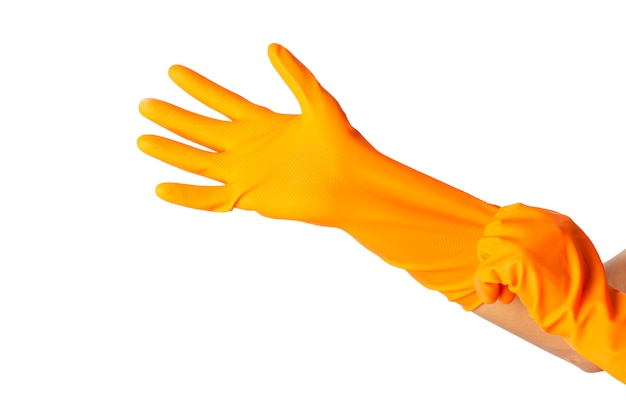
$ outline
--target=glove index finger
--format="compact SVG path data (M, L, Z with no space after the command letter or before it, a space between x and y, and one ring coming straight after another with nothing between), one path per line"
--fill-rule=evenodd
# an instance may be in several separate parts
M236 120L250 116L257 112L261 107L251 102L237 94L229 90L206 78L192 70L181 65L174 65L169 69L168 74L175 83L186 92L199 101L209 107L223 114L232 120Z

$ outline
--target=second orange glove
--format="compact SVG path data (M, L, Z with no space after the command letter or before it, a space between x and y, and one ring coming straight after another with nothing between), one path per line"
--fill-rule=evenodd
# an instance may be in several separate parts
M577 352L622 382L626 384L626 295L608 286L603 265L591 241L577 225L564 215L548 210L518 204L502 208L486 227L485 236L479 240L478 248L481 262L476 272L476 285L481 299L488 303L495 302L503 284L520 297L532 318L548 333L561 337Z

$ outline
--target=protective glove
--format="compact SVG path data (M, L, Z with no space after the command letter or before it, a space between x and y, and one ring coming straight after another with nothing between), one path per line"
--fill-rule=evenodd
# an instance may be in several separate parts
M380 153L350 124L338 103L318 82L308 69L281 45L273 44L268 48L271 63L295 96L301 108L301 114L279 114L253 103L182 66L172 66L169 71L171 79L193 97L227 117L230 121L219 120L196 114L155 99L142 100L139 108L142 115L176 134L206 148L200 149L158 136L146 135L139 138L138 146L145 153L181 169L222 182L223 186L201 186L167 183L158 185L156 192L164 200L192 208L222 212L236 208L255 211L270 218L294 220L342 229L388 263L406 270L426 287L439 291L468 310L476 309L481 303L474 290L473 273L477 265L476 246L485 226L498 208L408 167ZM515 297L503 290L503 300Z
M626 295L608 286L603 265L592 243L584 233L570 218L552 211L517 204L500 209L485 229L485 235L479 240L478 251L481 262L475 273L476 290L483 302L492 303L497 299L503 285L518 296L534 320L548 333L560 336L577 352L622 382L626 384Z

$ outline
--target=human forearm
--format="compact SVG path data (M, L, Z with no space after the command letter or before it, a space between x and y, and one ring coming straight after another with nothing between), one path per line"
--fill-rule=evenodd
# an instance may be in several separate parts
M370 179L365 177L358 208L350 207L351 218L362 228L347 229L367 247L373 247L373 251L388 255L387 261L420 276L420 282L425 283L424 276L438 277L445 271L451 282L457 283L463 279L463 274L473 279L472 273L477 264L476 251L476 241L482 236L484 227L498 210L496 206L490 205L410 168L390 160L384 172L374 173ZM517 299L511 303L481 304L474 312L479 316L556 356L573 364L587 372L597 372L602 370L578 353L560 337L546 332L530 317L525 306ZM617 288L626 287L626 250L607 263L607 278ZM417 213L432 213L434 207L440 208L440 217L415 215ZM366 233L362 230L363 224L369 225ZM460 265L452 272L450 265ZM377 210L366 210L374 206ZM384 252L392 248L393 252ZM456 219L454 224L449 219Z
M519 299L516 299L509 304L505 304L498 302L491 304L483 304L473 312L482 318L534 345L578 367L585 372L598 372L603 370L578 353L560 337L545 332L530 316L526 308Z
M577 366L587 372L597 372L603 370L578 353L560 337L546 332L531 318L526 307L517 299L509 304L496 303L492 304L484 304L474 311L479 316L552 354ZM626 293L626 249L604 263L604 268L608 284L613 288Z
M352 160L359 164L350 187L350 198L340 201L337 207L342 219L341 227L367 248L390 264L406 270L424 286L439 291L469 311L481 305L473 288L473 272L477 265L476 246L478 239L482 236L484 227L499 208L494 206L383 155L364 151L363 155L355 155Z
M500 207L489 204L453 187L378 153L371 155L354 155L354 160L360 167L350 185L350 198L341 201L337 208L342 215L341 227L367 247L393 265L407 270L426 271L446 269L452 258L462 252L471 251L471 265L476 266L475 245L485 226Z
M531 318L526 307L517 299L509 304L496 303L492 304L484 304L474 311L479 316L550 353L577 366L587 372L597 372L603 370L578 353L560 337L546 332ZM604 268L609 286L622 292L626 292L626 249L604 263Z
M474 288L474 271L478 264L476 248L487 224L499 208L482 201L379 153L351 126L337 102L299 61L278 44L269 47L270 60L297 99L303 113L296 115L280 114L254 104L184 67L172 66L169 76L193 97L227 117L227 121L201 116L156 99L143 100L139 110L147 118L207 149L201 149L159 136L145 135L138 140L139 147L148 154L184 170L219 181L224 186L200 186L167 183L157 186L157 194L165 200L188 207L214 211L228 211L235 208L255 211L267 217L300 221L343 229L371 251L393 265L405 269L424 286L439 291L468 310L476 309L481 303ZM498 297L506 298L504 287L498 287ZM510 315L495 311L494 317Z

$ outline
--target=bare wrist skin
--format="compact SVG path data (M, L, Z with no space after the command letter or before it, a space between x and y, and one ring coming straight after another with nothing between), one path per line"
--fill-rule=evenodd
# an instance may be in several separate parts
M605 272L609 286L621 292L626 293L626 249L621 252L608 261L604 263Z
M577 353L564 341L560 337L548 334L542 330L539 326L529 315L525 307L517 297L514 301L509 304L505 304L498 302L491 304L484 304L472 312L487 320L544 350L578 367L585 372L598 372L603 370Z
M483 233L484 226L492 217L498 208L382 154L366 148L354 160L360 161L350 187L354 190L352 199L348 201L340 200L337 210L342 213L340 227L354 237L364 246L394 266L411 271L440 271L450 268L450 260L465 252L469 254L462 262L472 269L476 266L475 249L476 242Z

